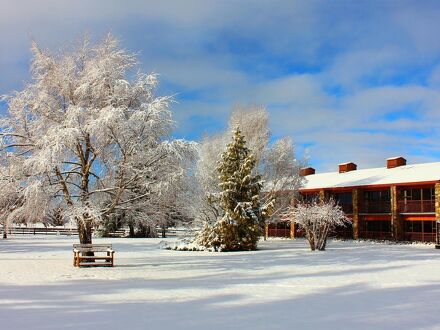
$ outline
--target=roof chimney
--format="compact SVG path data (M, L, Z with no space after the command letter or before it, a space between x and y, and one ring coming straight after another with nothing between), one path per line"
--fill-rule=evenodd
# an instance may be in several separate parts
M307 167L305 168L301 168L300 171L300 176L305 176L315 174L315 169L311 167Z
M338 165L339 167L339 173L343 173L356 170L357 169L357 165L356 164L352 162L347 162L349 163L343 163Z
M388 158L387 161L387 167L388 169L397 167L401 166L405 166L407 161L405 158L401 157L394 157L392 158Z

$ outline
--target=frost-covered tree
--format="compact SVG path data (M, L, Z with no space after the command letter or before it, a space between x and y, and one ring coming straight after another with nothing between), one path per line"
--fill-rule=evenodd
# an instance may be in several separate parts
M281 219L280 215L285 212L290 205L292 201L298 195L298 190L303 183L303 178L299 174L299 169L305 165L305 160L300 161L295 158L295 152L293 143L290 137L283 137L275 142L264 150L263 156L259 164L260 172L265 182L264 189L264 199L275 199L276 203L270 221L278 221Z
M62 207L63 206L55 206L52 210L48 211L46 216L43 219L43 223L45 227L53 226L51 227L61 226L65 225L67 222L64 216L64 211Z
M166 230L169 226L183 226L189 224L192 219L192 208L194 192L192 191L194 184L194 178L185 171L178 172L176 167L176 173L180 175L172 180L172 185L162 190L160 198L148 199L143 203L137 202L124 210L124 221L121 223L128 225L130 232L130 236L151 237L157 237L159 234L157 229L160 228L160 233L164 238ZM186 168L182 163L182 168Z
M194 144L191 151L185 157L169 159L160 163L164 168L153 170L158 176L150 176L150 180L154 178L161 190L157 190L158 194L148 196L142 199L130 198L130 202L117 208L113 214L106 216L100 228L101 234L105 235L107 233L123 227L129 227L129 237L158 237L158 227L163 235L167 227L174 225L183 225L189 222L192 215L192 203L195 193L193 192L194 180L192 173L195 159L197 152ZM139 185L133 187L133 191L128 193L130 195L145 194L148 188ZM108 199L105 204L112 203ZM161 177L162 173L165 177Z
M302 202L290 208L286 215L290 222L298 225L301 230L305 232L305 236L309 243L312 251L318 250L322 251L325 250L327 239L330 232L338 226L344 227L350 222L340 206L332 199L325 201L314 200L310 202Z
M260 234L260 228L258 224L270 215L272 203L263 204L260 199L260 193L262 185L261 176L252 174L256 163L254 156L246 146L245 139L238 127L234 132L233 141L229 143L226 150L221 156L222 160L218 168L221 192L218 196L220 206L224 213L222 217L212 226L207 224L199 235L198 242L206 247L210 247L222 251L255 250Z
M13 217L17 209L22 205L23 201L22 194L22 190L13 180L8 174L6 168L0 166L0 224L3 230L3 237L5 240L8 236L8 230L10 226L13 222L17 222L23 220L18 217Z
M265 156L265 152L269 146L269 141L271 134L269 127L269 114L266 108L261 106L248 106L236 105L233 109L230 115L226 137L229 141L231 132L233 132L236 127L240 127L241 130L246 139L248 147L252 150L256 161L256 170L259 170L259 165L261 161Z
M168 198L168 191L173 189L173 183L185 175L184 159L194 154L194 144L179 140L166 140L174 126L169 106L171 97L156 97L157 75L136 72L137 62L134 55L120 48L116 39L110 35L94 46L85 39L79 46L71 47L59 54L53 54L33 43L32 48L33 57L31 71L33 81L21 91L6 98L8 105L8 115L0 121L0 157L8 155L12 160L8 169L13 179L22 188L23 204L14 211L16 217L43 219L49 210L62 204L64 216L77 224L81 243L92 243L92 230L106 217L119 210L130 209L136 204L146 210L157 205L162 198ZM147 211L135 214L142 218Z
M215 202L216 200L215 195L220 194L220 182L218 172L218 165L221 160L221 150L224 150L226 146L225 137L224 135L217 135L215 136L208 136L204 138L199 147L199 158L196 167L196 187L194 188L193 211L194 217L197 221L196 225L198 226L206 224L210 225L214 224L217 220L223 216L223 211L219 204Z
M200 185L200 190L196 215L203 222L213 223L223 213L216 203L210 203L211 196L219 192L219 179L215 169L217 163L221 160L219 150L224 149L230 139L235 127L239 126L242 133L246 139L247 145L255 156L256 165L252 173L261 175L264 182L261 195L262 201L266 202L277 199L270 221L278 221L280 214L286 211L291 201L296 194L303 180L299 175L299 170L305 163L296 159L293 141L287 137L269 143L270 134L269 125L269 114L265 108L253 106L249 107L236 106L231 115L227 132L214 136L205 137L200 146L200 158L197 164L196 174ZM265 222L259 225L263 229Z

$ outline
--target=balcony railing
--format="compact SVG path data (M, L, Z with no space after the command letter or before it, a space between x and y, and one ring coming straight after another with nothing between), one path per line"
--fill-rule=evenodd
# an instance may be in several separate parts
M392 239L392 234L391 232L383 231L363 231L359 232L359 237L362 238L368 239L387 240Z
M417 232L405 232L405 240L412 241L416 241L435 242L436 240L436 235L435 233Z
M360 213L390 213L391 211L391 206L390 201L364 201L360 206Z
M434 200L409 200L405 201L398 201L399 211L401 213L434 213L435 211L435 204Z

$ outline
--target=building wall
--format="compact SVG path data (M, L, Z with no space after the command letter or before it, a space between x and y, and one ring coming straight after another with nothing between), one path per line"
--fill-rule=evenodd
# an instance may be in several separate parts
M352 195L352 203L351 207L352 211L348 216L352 221L353 238L389 239L400 240L417 240L432 241L435 236L433 232L432 225L436 219L440 220L440 183L433 185L412 185L410 189L435 188L435 209L423 210L430 201L423 201L413 200L410 208L413 212L406 213L401 212L408 209L403 207L408 201L404 200L403 191L409 187L396 185L384 187L362 187L334 189L322 189L310 192L309 190L306 194L313 194L322 200L326 199L335 194L344 192L351 191ZM365 198L376 194L373 193L380 190L384 191L388 190L389 194L389 201L382 201L370 202L369 209L365 207ZM291 226L290 231L290 235L293 239L297 228ZM421 228L426 231L409 232L409 230L419 230Z
M396 185L384 187L363 187L332 189L322 189L314 191L306 191L307 195L316 197L322 200L326 199L336 194L351 192L352 198L351 213L347 215L352 221L352 236L355 240L359 238L380 239L409 240L424 241L434 241L435 237L435 232L436 220L440 220L440 182L432 185L420 185L414 184L410 186L402 186ZM417 200L407 201L403 193L406 190L426 189L431 187L434 191L434 196L431 196L431 200ZM292 225L281 228L277 231L271 230L269 236L276 233L277 236L289 237L302 236L296 225ZM365 201L368 196L375 196L375 192L380 191L389 191L389 201L376 201L370 202L369 208L365 208ZM347 239L347 233L340 229L336 234L340 234Z

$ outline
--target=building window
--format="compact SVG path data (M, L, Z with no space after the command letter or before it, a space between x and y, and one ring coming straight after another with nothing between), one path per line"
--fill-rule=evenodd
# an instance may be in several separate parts
M411 241L426 241L435 242L436 228L435 221L430 221L424 220L426 221L405 221L405 239Z
M386 202L390 201L390 190L381 190L379 191L366 191L365 194L365 200L371 202L378 202L383 201L381 202Z
M402 190L401 198L398 202L399 206L399 211L402 213L433 213L435 210L435 194L434 187L427 187L423 188L406 188Z
M368 221L368 219L365 223L365 231L362 231L359 233L360 237L364 238L375 239L388 239L392 238L391 227L391 222L386 220L384 221Z
M310 203L314 201L319 199L319 194L317 193L309 193L307 194L302 194L301 198L303 202Z
M333 196L335 200L341 207L343 211L347 214L351 214L353 213L352 196L352 192L344 192L342 193L335 193Z
M388 188L387 190L373 191L364 191L364 197L363 201L361 205L361 213L390 213L391 209L390 200L390 191Z
M389 221L366 221L366 231L371 232L391 232L391 222Z
M403 199L406 200L414 200L418 201L423 200L433 200L435 199L435 195L434 188L432 187L428 187L426 188L407 188L403 190Z

